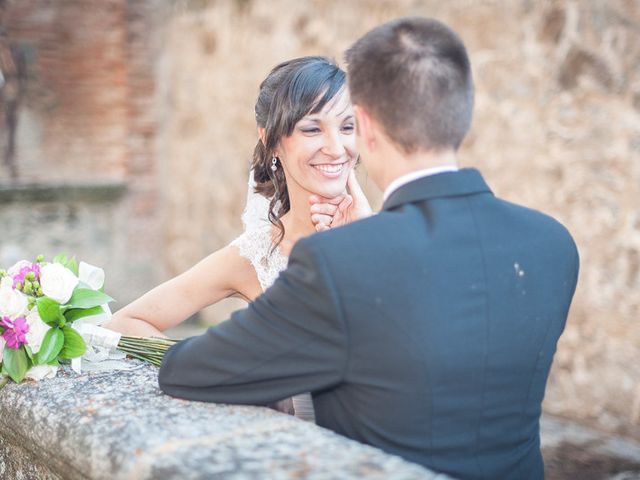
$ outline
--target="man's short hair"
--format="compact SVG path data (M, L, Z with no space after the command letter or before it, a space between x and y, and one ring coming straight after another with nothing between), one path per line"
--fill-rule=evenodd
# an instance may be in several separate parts
M463 42L455 32L439 21L420 17L407 17L388 22L372 30L356 41L346 53L350 93L353 103L362 106L380 123L391 140L407 153L424 150L458 149L470 126L472 116L474 89L469 59Z

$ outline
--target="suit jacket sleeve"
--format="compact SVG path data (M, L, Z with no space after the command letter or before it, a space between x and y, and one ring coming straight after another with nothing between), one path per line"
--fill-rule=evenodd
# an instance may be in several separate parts
M159 387L167 394L186 399L213 402L264 405L300 393L324 389L338 384L342 379L348 356L348 339L338 296L320 252L316 252L302 239L292 250L288 267L270 288L246 309L234 313L231 318L218 326L209 328L205 334L187 339L173 346L166 354L159 372Z

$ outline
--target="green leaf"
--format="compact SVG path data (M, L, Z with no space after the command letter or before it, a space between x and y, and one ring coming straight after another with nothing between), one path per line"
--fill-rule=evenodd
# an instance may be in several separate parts
M101 292L91 289L76 287L71 297L66 306L69 308L92 308L113 301L111 297Z
M86 350L86 345L81 335L71 327L66 326L62 329L64 336L64 345L60 353L59 357L63 359L72 359L83 355Z
M65 321L61 311L61 305L57 302L47 297L40 297L37 301L37 305L38 313L43 322L50 326L55 327L59 325L64 325Z
M65 342L65 338L63 332L60 328L50 328L44 336L40 349L36 355L35 365L47 364L56 358L63 348Z
M59 263L65 266L68 261L67 255L63 253L60 253L53 258L52 263Z
M77 261L75 257L75 256L71 258L64 264L66 268L67 268L77 277L79 273L79 269Z
M25 351L21 348L17 349L5 348L3 355L3 363L6 370L10 377L17 383L19 383L23 380L26 373L29 368L29 361Z
M32 350L30 346L25 344L24 346L25 350L26 353L30 361L33 363L34 357L33 351Z
M67 310L64 315L68 323L71 323L81 318L89 316L96 315L100 314L104 312L103 308L100 306L89 308L79 308Z

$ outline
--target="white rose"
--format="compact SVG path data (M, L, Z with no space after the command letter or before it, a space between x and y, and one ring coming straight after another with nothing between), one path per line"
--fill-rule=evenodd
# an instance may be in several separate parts
M7 271L8 275L13 277L14 276L19 273L22 268L25 267L31 267L32 263L28 261L24 260L20 260L10 268Z
M57 263L51 263L41 268L40 279L40 284L44 295L64 305L70 298L79 281L77 277L68 269L61 264Z
M4 278L0 286L0 316L7 316L14 319L27 313L28 300L26 296L20 292L12 288L12 283L4 281Z
M97 290L103 287L105 279L105 273L103 269L89 264L81 261L79 265L79 280L89 285L92 289Z
M2 289L13 288L13 281L11 277L7 276L4 276L0 281L0 289Z
M38 352L42 344L43 339L46 333L50 328L47 324L42 321L38 313L37 309L33 308L26 318L26 320L29 326L29 330L26 335L27 342L34 354Z
M54 378L57 373L58 367L54 366L46 365L37 365L28 370L25 375L25 378L31 379L37 381L39 381L45 378Z

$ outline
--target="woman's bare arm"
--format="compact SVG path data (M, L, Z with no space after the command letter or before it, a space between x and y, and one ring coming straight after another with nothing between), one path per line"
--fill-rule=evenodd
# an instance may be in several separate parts
M249 261L241 257L236 247L227 246L205 258L185 272L156 287L114 314L112 319L104 326L128 335L147 336L163 336L162 331L174 327L205 307L235 294L239 294L247 299L251 300L261 292L255 272Z

